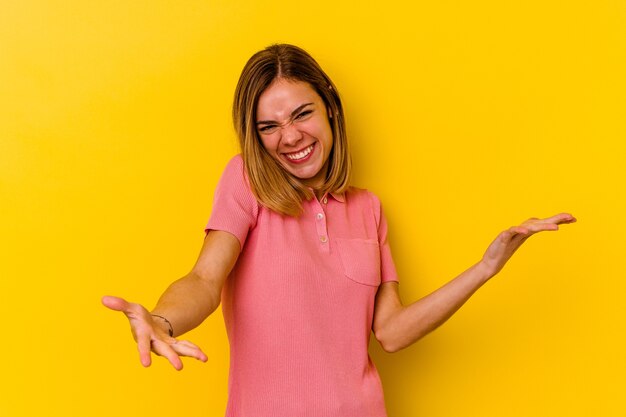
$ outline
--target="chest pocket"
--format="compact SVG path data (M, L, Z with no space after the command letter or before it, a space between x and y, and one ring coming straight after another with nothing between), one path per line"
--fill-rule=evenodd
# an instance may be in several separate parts
M377 240L371 239L356 239L336 238L336 244L342 263L345 275L351 280L361 284L372 286L379 286L381 282L380 271L380 252Z

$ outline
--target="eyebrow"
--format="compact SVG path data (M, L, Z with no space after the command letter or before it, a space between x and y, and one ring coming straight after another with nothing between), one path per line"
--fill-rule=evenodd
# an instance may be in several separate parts
M291 112L290 117L291 118L292 118L298 113L306 107L310 105L311 105L315 104L311 102L310 103L306 103L299 106ZM257 121L256 123L257 125L266 124L274 124L279 122L268 120L264 120L266 121Z

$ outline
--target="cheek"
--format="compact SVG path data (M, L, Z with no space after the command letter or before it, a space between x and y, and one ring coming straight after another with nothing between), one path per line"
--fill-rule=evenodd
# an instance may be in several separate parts
M276 150L277 145L276 140L275 140L270 136L260 136L260 140L262 144L263 147L270 153Z
M332 131L329 125L321 121L315 121L306 126L302 128L309 136L317 138L322 139L332 136Z

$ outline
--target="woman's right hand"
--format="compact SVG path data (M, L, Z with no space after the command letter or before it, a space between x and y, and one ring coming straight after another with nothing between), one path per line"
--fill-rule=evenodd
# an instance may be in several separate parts
M155 319L146 308L139 304L128 302L122 298L111 296L104 296L102 300L103 305L110 309L123 312L129 320L133 336L137 344L142 365L146 367L151 365L151 352L164 357L170 362L175 369L180 370L183 368L181 357L185 356L195 358L204 362L207 362L207 357L199 347L188 341L184 340L179 340L169 336L168 332L161 327L157 321L162 319L157 318Z

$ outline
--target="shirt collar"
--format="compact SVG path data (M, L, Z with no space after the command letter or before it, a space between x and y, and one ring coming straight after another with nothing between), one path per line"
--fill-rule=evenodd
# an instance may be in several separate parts
M339 193L331 192L330 194L333 198L339 202L344 203L345 203L345 194L343 193Z
M331 192L323 195L320 201L322 200L329 195L333 197L336 201L343 203L345 203L345 193L341 193ZM312 191L314 191L311 187L307 187Z

